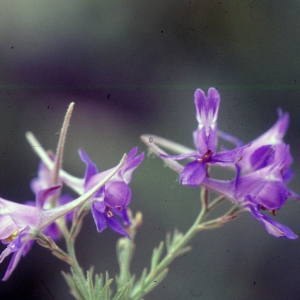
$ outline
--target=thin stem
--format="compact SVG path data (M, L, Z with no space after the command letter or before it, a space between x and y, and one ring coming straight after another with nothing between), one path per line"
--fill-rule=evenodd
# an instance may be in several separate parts
M221 196L220 196L216 198L212 201L210 203L208 206L208 210L210 211L214 209L217 205L226 199L222 194Z
M70 264L74 271L76 273L82 284L83 286L85 283L85 278L82 269L78 263L75 251L75 245L74 240L72 240L68 239L66 242L67 250L68 254L72 259Z
M180 255L181 251L187 244L198 232L198 227L208 212L207 210L207 206L203 205L198 216L193 224L190 228L180 239L170 250L167 254L154 269L150 271L150 272L145 279L145 285L144 283L145 288L153 282L157 275L164 271L167 266L179 255ZM135 299L136 295L140 297L144 296L140 294L142 290L135 290L134 295L132 295L132 299ZM206 191L202 191L201 196L203 197L207 197ZM205 203L205 199L201 199L202 203Z
M203 210L208 211L208 206L209 194L208 190L204 187L201 187L201 190L200 197L202 205L202 209L205 209Z

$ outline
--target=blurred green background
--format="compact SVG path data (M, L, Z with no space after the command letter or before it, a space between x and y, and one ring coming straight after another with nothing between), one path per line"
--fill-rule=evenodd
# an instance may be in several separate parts
M192 132L197 127L193 98L194 90L199 87L206 90L212 85L220 91L222 99L218 122L219 128L248 142L264 132L277 121L277 107L290 112L291 122L285 141L290 144L294 160L293 169L296 175L289 187L299 193L300 160L299 156L300 76L300 5L299 1L118 1L45 1L1 1L0 22L0 137L0 194L3 198L21 202L34 198L28 183L35 176L39 160L29 147L24 136L27 130L33 131L45 148L55 150L59 132L68 103L74 101L75 105L65 151L64 168L74 175L83 176L84 166L77 156L77 149L82 146L102 171L116 165L123 153L138 145L141 152L147 150L138 137L144 133L156 134L193 147ZM300 292L300 242L275 238L269 235L258 222L245 213L237 220L217 230L200 233L192 242L193 251L179 258L171 265L169 276L145 299L298 299ZM134 174L131 186L133 193L131 208L134 212L141 210L144 216L144 222L136 238L136 251L131 270L140 276L142 269L149 266L152 249L175 227L182 231L186 231L199 211L198 189L180 186L177 175L165 167L160 160L147 157L142 165ZM23 258L8 282L0 282L0 299L72 299L60 273L61 269L68 271L68 266L60 262L45 249L35 244L29 254ZM112 277L118 272L114 247L119 235L108 229L100 234L96 232L92 218L89 214L77 242L78 257L85 269L94 264L97 273L109 270ZM300 236L300 203L290 200L275 219L290 227ZM0 266L1 278L9 262L7 258Z

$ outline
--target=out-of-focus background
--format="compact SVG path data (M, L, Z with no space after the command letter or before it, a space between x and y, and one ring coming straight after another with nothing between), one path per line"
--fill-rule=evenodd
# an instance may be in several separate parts
M300 5L299 1L155 1L56 1L2 1L0 15L0 196L21 203L34 197L28 184L36 174L39 160L27 144L24 135L27 130L33 131L45 148L55 150L63 117L69 103L74 101L75 105L65 151L64 168L75 175L83 177L84 167L77 154L77 149L82 146L102 171L116 165L123 153L138 145L141 152L147 150L138 137L144 133L156 134L192 147L192 131L197 127L193 98L194 90L199 87L206 90L212 85L220 91L222 100L219 115L219 128L248 142L264 132L277 121L277 107L290 112L290 127L285 140L290 145L294 160L293 168L295 177L288 187L300 193L299 123L300 109ZM192 242L193 251L179 258L171 265L169 276L145 299L298 299L300 292L300 240L275 239L267 233L260 224L245 213L237 220L217 230L200 233ZM136 238L136 251L131 270L140 276L142 269L149 266L152 249L175 227L182 231L186 231L199 211L198 189L180 186L177 175L165 167L159 159L147 158L134 174L131 186L133 193L131 208L134 212L143 211L144 222ZM68 271L68 266L54 258L46 249L34 244L33 249L22 259L9 281L0 283L0 299L72 299L59 270ZM118 272L115 253L115 244L119 236L110 229L97 233L90 213L77 242L78 257L85 270L94 264L96 272L110 271L112 277ZM291 199L278 213L277 220L289 226L300 236L300 203ZM7 258L0 266L1 278L9 262Z

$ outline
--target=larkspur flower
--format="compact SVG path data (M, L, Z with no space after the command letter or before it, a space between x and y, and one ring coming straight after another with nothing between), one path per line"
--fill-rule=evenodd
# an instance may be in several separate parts
M217 119L220 102L220 96L218 92L215 88L209 88L207 98L204 92L200 89L195 90L194 99L196 110L196 118L198 122L198 128L193 133L194 143L197 149L197 152L187 153L175 156L161 154L161 157L166 158L171 158L177 160L192 158L195 160L186 165L180 175L180 183L184 185L196 186L201 184L207 175L207 171L206 169L207 165L212 165L217 164L223 166L234 166L236 161L240 160L242 151L250 145L248 145L239 147L233 150L218 152L216 151L217 147L218 137Z
M115 216L116 215L120 217L124 225L128 227L131 223L127 213L127 207L131 200L131 191L128 185L131 180L133 171L140 165L144 157L144 153L135 156L139 148L135 147L129 152L126 163L123 166L111 180L106 183L104 187L95 194L91 209L94 220L98 231L101 232L107 227L106 223L115 231L125 236L129 237L128 233L123 227ZM91 160L85 152L81 149L79 153L81 159L86 165L86 169L83 187L84 191L88 191L90 189L110 171L110 170L99 173L96 165Z
M240 162L241 172L244 174L257 170L266 166L271 163L280 152L278 151L274 151L274 147L278 145L285 145L283 138L288 128L289 122L289 117L288 113L284 113L279 107L278 112L278 119L276 123L268 130L263 134L251 142L251 146L244 149L242 154L243 158ZM292 178L292 172L289 168L293 160L291 155L288 149L285 153L285 158L282 167L282 172L283 180L286 182ZM219 131L220 137L234 144L238 147L242 146L245 143L223 132Z
M0 198L0 239L3 244L8 244L6 249L0 254L0 263L9 255L13 252L13 255L6 272L2 280L7 280L17 265L22 255L27 253L37 234L42 231L59 218L73 211L87 201L115 175L125 163L127 157L126 154L115 168L111 169L90 189L78 198L61 206L49 209L45 209L45 203L47 203L48 198L52 196L57 192L61 185L54 186L38 191L36 195L36 206L20 204Z
M288 197L292 196L298 198L300 197L287 188L282 176L282 171L285 165L286 156L289 156L289 146L282 144L278 144L280 145L274 146L274 150L277 154L272 162L265 166L255 171L249 173L245 175L241 175L241 166L237 162L237 173L235 179L228 181L217 180L210 178L206 178L203 183L203 186L220 194L238 204L246 210L250 211L253 217L260 221L269 233L277 237L284 237L292 239L298 238L289 228L277 222L261 213L261 210L268 210L275 215L276 211L280 209L285 203Z
M194 133L194 141L199 153L191 154L191 149L163 138L147 135L141 137L144 143L153 150L155 154L159 156L174 170L180 174L181 183L189 185L201 185L206 188L222 195L245 210L249 211L253 217L260 221L267 231L274 236L294 239L298 237L289 229L261 212L267 209L275 216L277 210L281 208L289 197L300 200L300 196L287 188L286 184L292 177L290 166L293 160L291 155L289 146L284 143L283 138L288 128L289 118L288 114L278 109L279 118L275 124L267 131L252 142L246 145L240 140L228 134L218 130L216 124L219 101L219 93L211 87L206 98L202 90L195 90L195 101L197 112L198 129ZM231 180L217 180L205 175L207 165L217 164L236 170L235 178ZM216 153L217 135L235 145L237 149L231 150L223 148L221 153ZM176 160L193 157L197 159L184 167L172 159ZM176 156L167 155L159 146L172 151L183 154ZM219 154L222 162L215 161Z
M0 264L9 254L14 253L7 270L2 280L7 280L10 275L20 260L21 255L26 255L30 248L35 237L35 231L39 231L43 229L42 212L43 206L48 197L54 194L60 186L55 186L38 192L36 198L36 206L15 203L4 199L0 198L0 238L1 242L8 245L7 247L0 256Z
M138 148L134 147L126 157L126 162L112 179L108 181L102 189L98 189L93 197L92 210L93 215L98 231L102 231L107 227L106 223L115 231L123 235L128 236L126 231L115 216L116 215L120 217L125 226L131 225L126 209L131 199L131 191L128 185L130 183L133 171L140 165L144 157L144 152L136 156ZM98 170L96 166L86 154L83 150L79 150L79 156L86 165L86 170L84 178L80 178L73 176L62 170L60 170L59 175L60 180L80 195L88 192L92 189L105 177L111 172L112 169L98 173ZM34 149L41 159L50 170L55 166L47 153L31 133L27 133L27 138L31 145L33 145Z

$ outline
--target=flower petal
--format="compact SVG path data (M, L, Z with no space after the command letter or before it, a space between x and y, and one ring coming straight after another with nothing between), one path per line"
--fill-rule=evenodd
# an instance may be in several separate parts
M62 185L57 185L50 187L37 192L36 199L36 206L38 209L42 209L43 208L45 203L48 198L49 197L53 195L61 186Z
M98 171L97 167L92 161L83 149L79 149L79 155L81 159L86 165L86 169L84 179L85 177L85 184L87 183L92 176L98 173Z
M107 223L112 229L118 233L127 237L130 238L129 234L127 232L120 223L114 216L110 217L109 217L105 215L105 218Z
M278 209L282 207L286 201L288 196L288 191L284 184L281 182L266 182L263 186L261 190L257 193L255 197L255 201L267 209L272 210Z
M180 175L180 183L184 185L194 186L198 186L202 183L206 176L206 169L203 163L196 160L196 161L187 164L184 169Z
M18 230L18 228L13 220L10 215L0 215L0 225L1 223L0 230L0 240L3 240L9 238L12 234Z
M131 193L130 189L126 183L122 181L111 181L106 184L105 189L105 199L104 197L105 204L111 208L118 208L123 207L128 205L131 199Z
M144 152L135 157L134 157L138 150L138 147L135 147L129 152L126 163L124 165L121 169L120 171L121 177L127 184L131 181L133 171L140 165L144 158Z
M276 237L283 237L291 239L295 239L298 237L292 230L285 226L262 214L257 208L253 207L249 207L254 218L255 218L260 221L267 231L272 235Z
M209 88L207 98L203 90L199 89L196 90L194 94L194 100L196 108L196 113L197 111L196 117L199 124L201 124L206 127L206 126L210 126L214 124L217 120L220 101L220 95L218 91L214 88Z
M105 221L104 214L97 209L97 201L96 201L92 203L91 211L93 216L97 229L98 232L102 232L107 226Z

